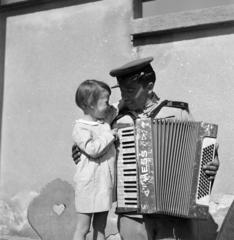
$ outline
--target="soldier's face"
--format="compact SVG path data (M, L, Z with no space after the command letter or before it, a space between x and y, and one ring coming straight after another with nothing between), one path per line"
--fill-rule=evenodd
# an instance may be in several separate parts
M133 82L125 81L125 80L120 83L119 84L122 98L124 101L126 107L130 110L140 110L140 111L144 110L145 105L149 95L149 91L147 87L143 87L142 84L138 83L137 81Z

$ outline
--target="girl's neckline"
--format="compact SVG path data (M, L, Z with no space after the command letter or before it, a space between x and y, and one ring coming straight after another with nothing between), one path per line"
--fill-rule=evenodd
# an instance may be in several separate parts
M77 122L83 123L91 125L95 125L102 124L105 122L100 120L95 121L83 119L78 119Z

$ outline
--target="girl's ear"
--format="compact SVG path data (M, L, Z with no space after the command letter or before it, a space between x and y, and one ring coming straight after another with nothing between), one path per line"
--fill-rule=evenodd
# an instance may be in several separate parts
M87 104L87 109L89 109L93 110L95 108L94 104L89 104L88 106Z

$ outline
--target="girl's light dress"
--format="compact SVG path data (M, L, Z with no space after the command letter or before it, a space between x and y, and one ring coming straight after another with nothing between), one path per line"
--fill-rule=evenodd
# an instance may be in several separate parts
M111 208L113 200L113 190L115 179L115 166L116 152L114 142L115 138L113 135L109 124L105 122L96 122L80 119L77 120L73 130L73 139L79 147L84 153L82 153L80 162L76 165L76 173L74 177L74 180L76 184L75 196L76 211L82 213L90 213L107 211Z

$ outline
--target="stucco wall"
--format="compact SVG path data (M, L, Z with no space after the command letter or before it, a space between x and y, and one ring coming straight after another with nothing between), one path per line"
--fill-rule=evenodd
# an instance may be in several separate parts
M69 7L9 17L7 23L3 114L2 132L1 173L2 193L9 195L13 195L22 190L31 190L38 189L52 179L59 177L71 181L74 170L70 150L72 142L71 137L71 131L74 121L81 113L76 107L74 101L75 89L82 80L89 78L95 78L105 81L111 85L115 83L115 79L107 75L110 69L137 57L154 56L153 66L157 73L156 92L163 98L187 101L196 120L202 120L217 123L219 127L218 137L221 166L214 187L214 192L232 194L234 190L234 184L225 184L234 182L232 142L234 131L232 120L234 116L232 109L234 83L232 82L234 60L233 47L234 27L211 29L180 35L163 36L155 38L155 43L133 48L130 35L130 22L132 14L131 1L123 1L105 0ZM114 89L112 95L112 101L116 101L119 97L119 89Z
M13 196L22 191L37 191L48 182L58 177L72 182L75 166L71 158L71 150L72 142L71 133L74 122L81 114L75 104L74 97L76 89L80 82L88 78L94 78L105 81L111 85L115 84L115 79L109 76L109 71L112 67L135 57L132 50L129 32L129 22L131 15L131 1L124 1L104 0L75 6L9 17L7 22L4 93L2 135L1 172L1 188L4 195ZM119 96L119 90L113 90L112 101L116 101Z

